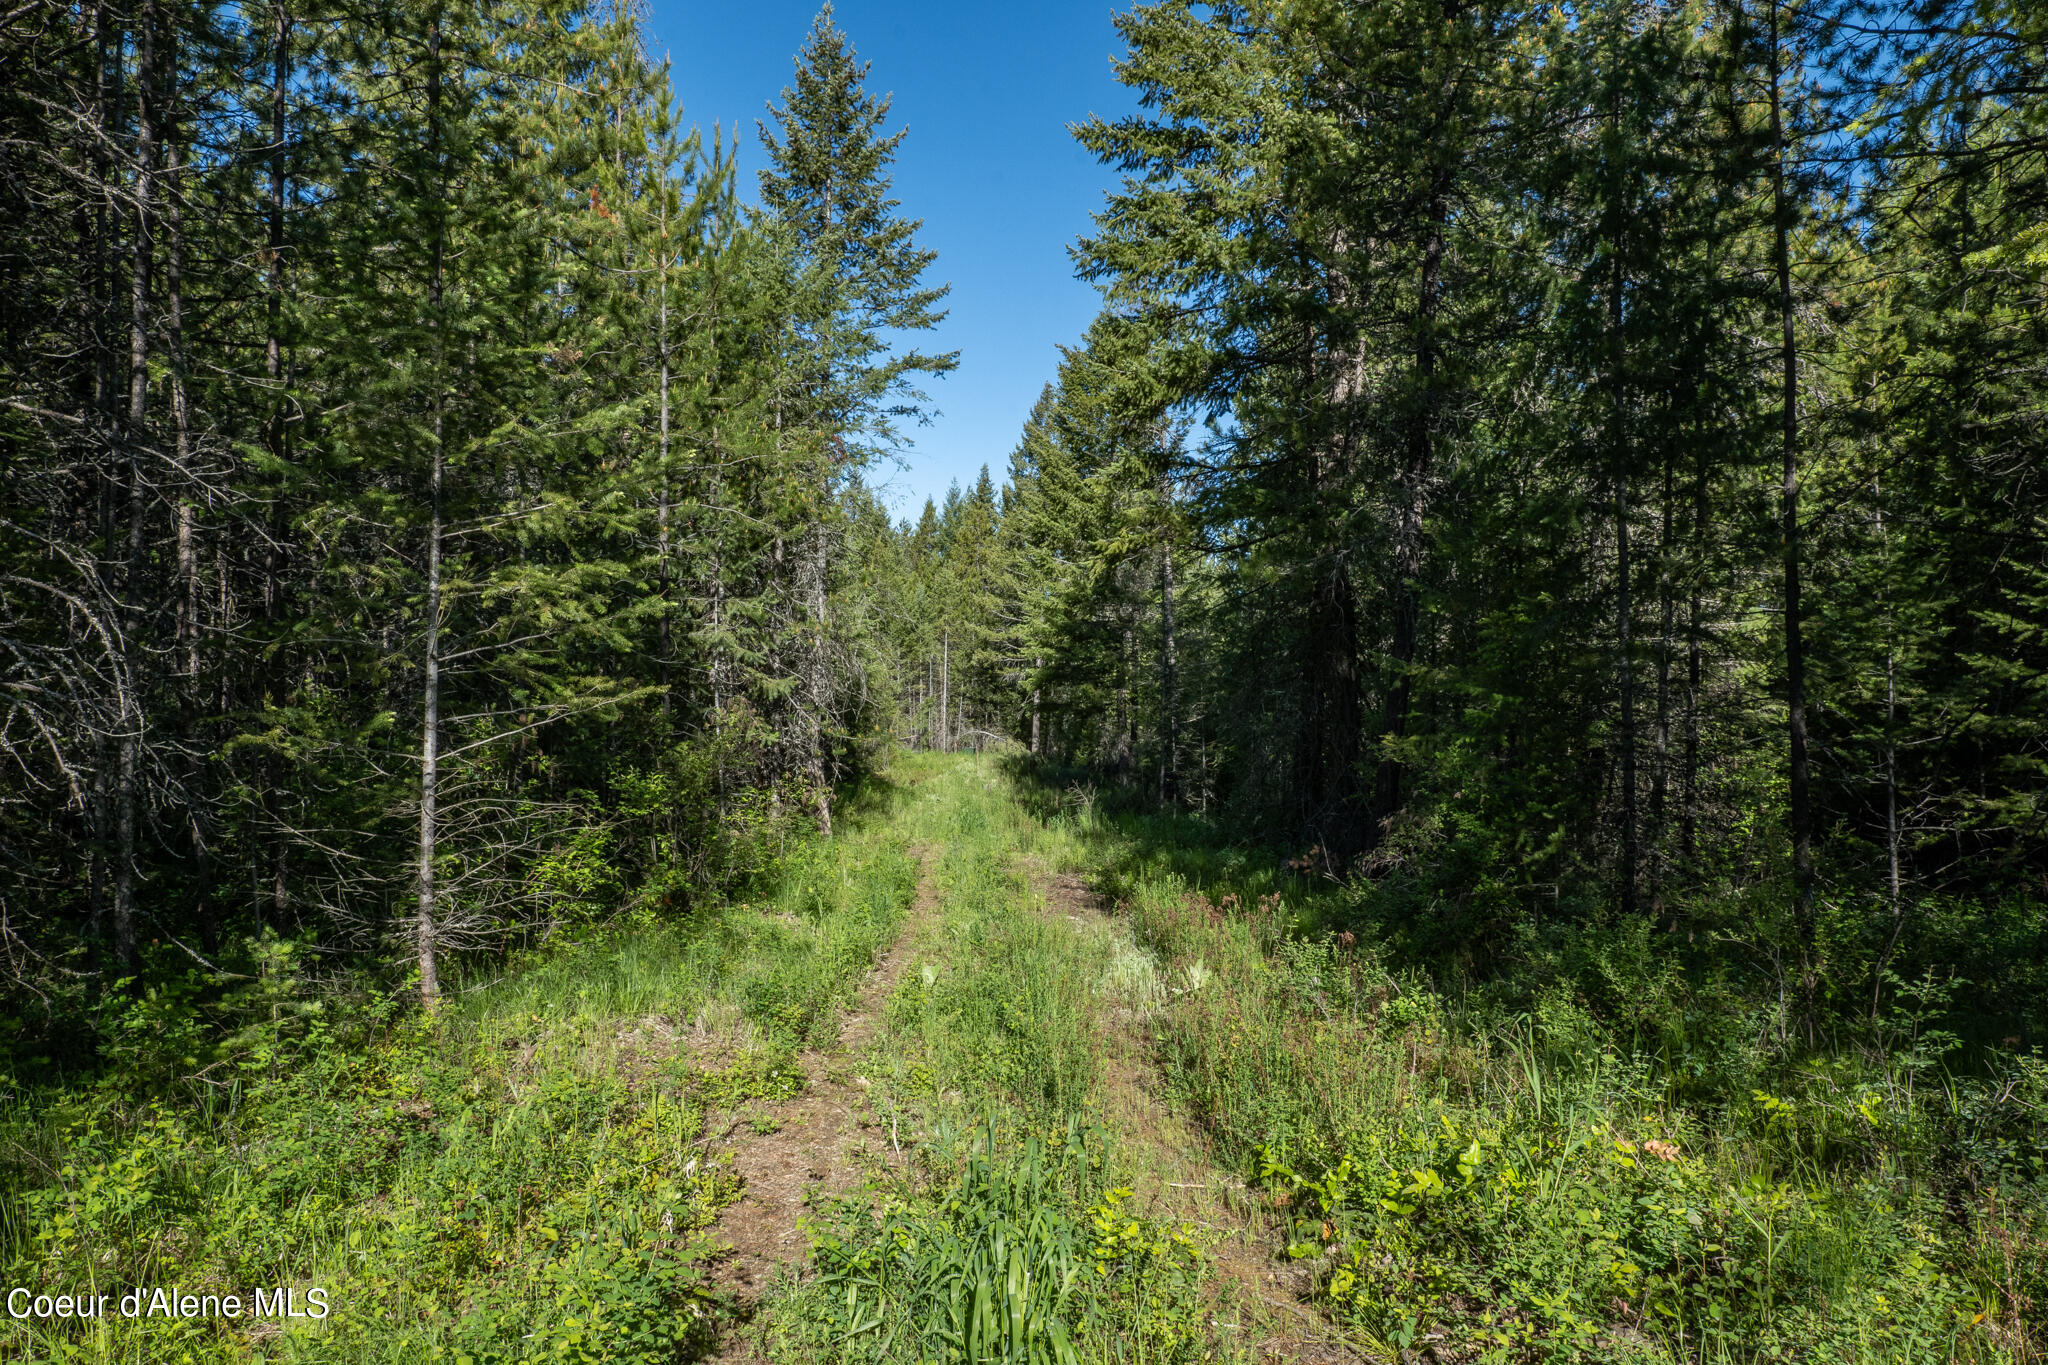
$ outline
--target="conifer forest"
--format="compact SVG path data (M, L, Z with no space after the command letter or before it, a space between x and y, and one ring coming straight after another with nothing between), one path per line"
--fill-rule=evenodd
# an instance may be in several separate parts
M2024 1365L2048 1361L2048 8L2030 0L1148 0L1114 17L1128 115L1073 114L1072 135L1115 184L1069 251L1100 312L1054 356L1007 461L906 518L886 490L946 397L948 268L895 179L906 127L848 17L820 11L750 146L694 122L637 6L618 0L13 0L0 6L0 1283L0 1362L682 1362Z

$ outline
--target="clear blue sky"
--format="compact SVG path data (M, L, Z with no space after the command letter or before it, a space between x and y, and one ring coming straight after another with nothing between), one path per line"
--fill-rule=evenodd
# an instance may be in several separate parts
M928 387L940 412L929 426L912 430L902 469L875 469L899 515L913 517L927 496L941 498L950 482L969 483L984 462L1000 481L1028 410L1057 365L1057 345L1077 341L1098 307L1095 289L1073 278L1067 247L1084 232L1115 177L1074 142L1067 127L1093 113L1114 116L1135 107L1109 63L1121 50L1109 0L1020 4L914 3L910 0L844 0L834 15L870 68L869 89L895 94L889 129L909 127L895 167L895 193L906 216L925 219L922 242L939 253L930 278L953 284L949 319L923 347L962 352L959 369ZM749 199L763 161L754 123L793 77L794 57L819 7L807 0L750 0L716 5L650 0L647 35L653 56L672 58L674 86L687 122L742 132L741 175Z

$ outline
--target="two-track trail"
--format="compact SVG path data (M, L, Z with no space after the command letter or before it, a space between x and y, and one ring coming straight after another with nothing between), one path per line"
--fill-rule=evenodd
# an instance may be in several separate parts
M1365 1358L1332 1331L1328 1321L1299 1301L1305 1282L1295 1267L1273 1255L1286 1231L1238 1175L1214 1161L1207 1138L1172 1099L1170 1083L1152 1056L1151 1021L1140 1011L1114 1004L1101 1012L1101 1118L1128 1154L1124 1167L1141 1208L1164 1223L1189 1223L1203 1231L1213 1270L1210 1286L1221 1310L1235 1314L1238 1336L1254 1360L1319 1365L1347 1365ZM1123 953L1143 952L1103 898L1077 872L1057 870L1041 858L1025 854L1018 862L1047 913L1062 918L1079 933L1109 936Z
M1169 982L1124 917L1087 883L1085 860L1030 813L1000 769L987 759L921 760L888 809L886 835L914 851L920 869L915 901L893 940L861 983L832 1043L799 1056L807 1085L796 1097L717 1119L745 1194L722 1214L714 1233L729 1249L716 1266L717 1281L739 1306L712 1358L730 1362L870 1359L842 1351L821 1321L837 1309L823 1300L816 1237L855 1237L848 1208L919 1207L940 1224L960 1207L948 1184L957 1174L960 1132L1009 1132L998 1162L1024 1161L1022 1139L1080 1124L1109 1162L1097 1191L1051 1213L1067 1221L1084 1253L1093 1235L1088 1204L1113 1185L1130 1190L1126 1208L1156 1229L1188 1229L1200 1255L1169 1313L1098 1328L1078 1359L1328 1363L1364 1360L1302 1297L1301 1268L1275 1254L1286 1239L1282 1219L1212 1155L1207 1137L1181 1108L1155 1054ZM1196 1354L1160 1355L1144 1335L1173 1333L1210 1342ZM913 1335L926 1302L900 1329Z

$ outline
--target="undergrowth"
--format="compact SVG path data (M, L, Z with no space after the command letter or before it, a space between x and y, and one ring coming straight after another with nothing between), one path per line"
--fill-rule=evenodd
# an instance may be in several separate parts
M277 948L273 1026L213 1040L205 1057L198 1038L149 1039L172 1010L155 997L135 1001L127 1025L139 1060L73 1086L9 1087L0 1116L0 1279L40 1294L115 1298L112 1315L91 1320L0 1320L0 1359L125 1361L671 1362L701 1349L724 1308L704 1271L713 1220L741 1191L707 1118L712 1111L786 1097L804 1082L792 1054L835 1035L838 1012L895 933L915 887L916 865L889 830L887 791L832 844L793 850L762 903L706 908L681 924L649 919L526 956L497 980L474 980L429 1017L317 987ZM242 1316L121 1317L117 1297L136 1287L241 1300ZM291 1290L302 1314L324 1289L327 1316L251 1315L256 1289Z
M2048 1333L2048 1067L2038 1055L1976 1054L1967 1070L1945 1025L1949 986L1938 979L1896 983L1880 1041L1806 1046L1766 1002L1686 992L1683 977L1643 956L1681 1017L1657 1032L1597 1008L1599 992L1553 978L1512 1009L1513 993L1472 981L1438 981L1376 936L1368 907L1348 888L1295 876L1280 860L1232 844L1198 821L1109 808L1090 791L1036 785L1023 773L1024 792L1073 867L1091 870L1144 945L1191 984L1165 1000L1155 1031L1157 1059L1223 1155L1292 1220L1286 1256L1312 1269L1317 1299L1333 1319L1390 1354L1433 1349L1441 1361L1855 1362L2041 1361Z
M2048 1260L2048 1066L2035 1054L1957 1047L1953 982L1893 981L1873 1035L1810 1043L1761 996L1690 978L1654 945L1618 934L1576 948L1582 969L1519 982L1465 980L1410 958L1356 889L1308 879L1192 820L1108 809L1088 792L1037 786L986 758L906 755L889 795L831 844L798 848L766 901L706 911L685 924L641 923L532 956L426 1018L310 987L284 947L274 946L271 1024L203 1041L160 1026L176 1010L141 999L124 1025L137 1061L87 1083L12 1089L0 1114L1 1248L8 1284L77 1296L161 1286L194 1295L325 1288L330 1316L0 1324L0 1358L129 1361L666 1361L692 1358L736 1319L705 1273L718 1211L740 1193L720 1140L805 1084L796 1051L829 1045L861 978L898 933L924 857L936 892L857 1076L896 1156L856 1192L813 1209L811 1267L782 1276L749 1330L777 1362L1183 1362L1239 1359L1252 1344L1215 1257L1215 1231L1166 1220L1131 1193L1150 1157L1105 1104L1112 1030L1136 1030L1171 1095L1250 1188L1331 1327L1381 1356L1451 1362L1978 1363L2041 1361ZM1024 859L1090 875L1118 912L1108 925L1039 902ZM1655 992L1676 1017L1654 1027L1610 1002Z

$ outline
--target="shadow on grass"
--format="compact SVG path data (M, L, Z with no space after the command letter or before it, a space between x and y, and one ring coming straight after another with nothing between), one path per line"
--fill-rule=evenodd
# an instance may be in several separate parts
M1219 821L1161 811L1139 794L1096 785L1101 776L1009 757L1004 768L1025 807L1064 840L1179 981L1156 1028L1159 1061L1188 1111L1261 1190L1307 1214L1294 1225L1303 1252L1331 1248L1311 1295L1320 1307L1384 1345L1516 1325L1531 1352L1503 1359L1597 1360L1596 1335L1641 1341L1647 1358L1720 1360L1796 1359L2006 1362L2042 1360L2048 1218L2042 1162L2048 1067L2013 1045L1963 1052L1944 980L1899 991L1925 1013L1892 1015L1869 1034L1809 1039L1789 1025L1773 975L1740 963L1770 941L1732 905L1697 908L1698 944L1646 917L1517 922L1488 976L1424 951L1402 925L1440 912L1430 897L1310 878ZM1278 893L1288 909L1275 923L1260 900Z
M1008 754L1000 762L1026 810L1043 823L1069 832L1087 850L1091 867L1099 869L1097 889L1114 900L1128 895L1139 882L1170 881L1216 902L1234 894L1246 906L1278 893L1295 933L1310 934L1337 927L1346 901L1341 884L1290 866L1288 855L1277 848L1223 827L1206 815L1166 809L1134 789L1102 782L1102 774L1048 763L1023 754Z

